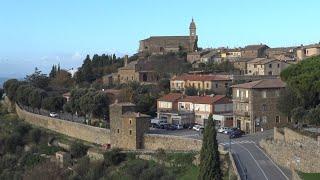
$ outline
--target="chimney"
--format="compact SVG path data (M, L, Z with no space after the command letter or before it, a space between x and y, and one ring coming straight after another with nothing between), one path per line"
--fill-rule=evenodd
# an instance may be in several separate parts
M124 60L124 67L126 67L128 63L128 55L125 55Z

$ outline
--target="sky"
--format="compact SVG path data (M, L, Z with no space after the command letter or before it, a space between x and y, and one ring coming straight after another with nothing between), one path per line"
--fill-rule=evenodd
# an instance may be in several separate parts
M302 44L318 43L320 39L320 17L319 10L320 0L306 0L302 1L284 0L186 0L83 0L0 0L0 77L24 77L26 73L31 73L37 67L47 74L53 64L60 63L63 68L67 69L80 66L86 54L115 53L120 56L137 52L139 45L139 41L153 35L188 35L190 22L193 16L197 26L197 33L199 37L199 46L204 48L211 47L235 47L264 43L271 47L288 46L294 46Z

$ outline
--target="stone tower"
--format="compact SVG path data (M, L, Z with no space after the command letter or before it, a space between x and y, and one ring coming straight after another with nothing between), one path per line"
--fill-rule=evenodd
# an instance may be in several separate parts
M111 144L111 148L132 149L143 149L143 142L144 134L149 130L150 120L150 116L135 112L135 105L131 103L116 103L110 105L110 122Z
M192 20L189 27L190 35L189 33L190 39L190 46L189 44L190 49L188 49L192 52L195 52L193 51L197 50L197 38L196 29L196 25L193 18L192 19Z

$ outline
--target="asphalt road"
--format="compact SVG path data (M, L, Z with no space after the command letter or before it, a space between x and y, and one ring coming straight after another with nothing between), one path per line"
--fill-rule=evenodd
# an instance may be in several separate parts
M245 135L240 138L232 139L231 142L231 150L238 170L242 179L245 180L287 180L291 179L291 173L289 170L279 166L273 162L271 158L258 146L258 142L263 138L272 137L273 135L273 130L267 130L269 131L260 132L253 134ZM178 130L172 131L155 129L151 129L149 133L162 134L179 136L189 138L198 139L202 139L202 135L198 132L191 130ZM217 136L218 143L226 148L226 150L229 150L230 142L228 136L224 134L218 133Z

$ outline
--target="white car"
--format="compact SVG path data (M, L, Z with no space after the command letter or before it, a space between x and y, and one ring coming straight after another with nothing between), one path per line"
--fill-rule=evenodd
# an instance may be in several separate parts
M218 129L218 133L223 133L227 130L231 128L225 127L221 127Z
M195 127L194 125L192 129L196 131L200 131L204 129L204 127L200 125L195 125Z
M50 112L49 116L54 118L58 117L58 114L54 112Z

